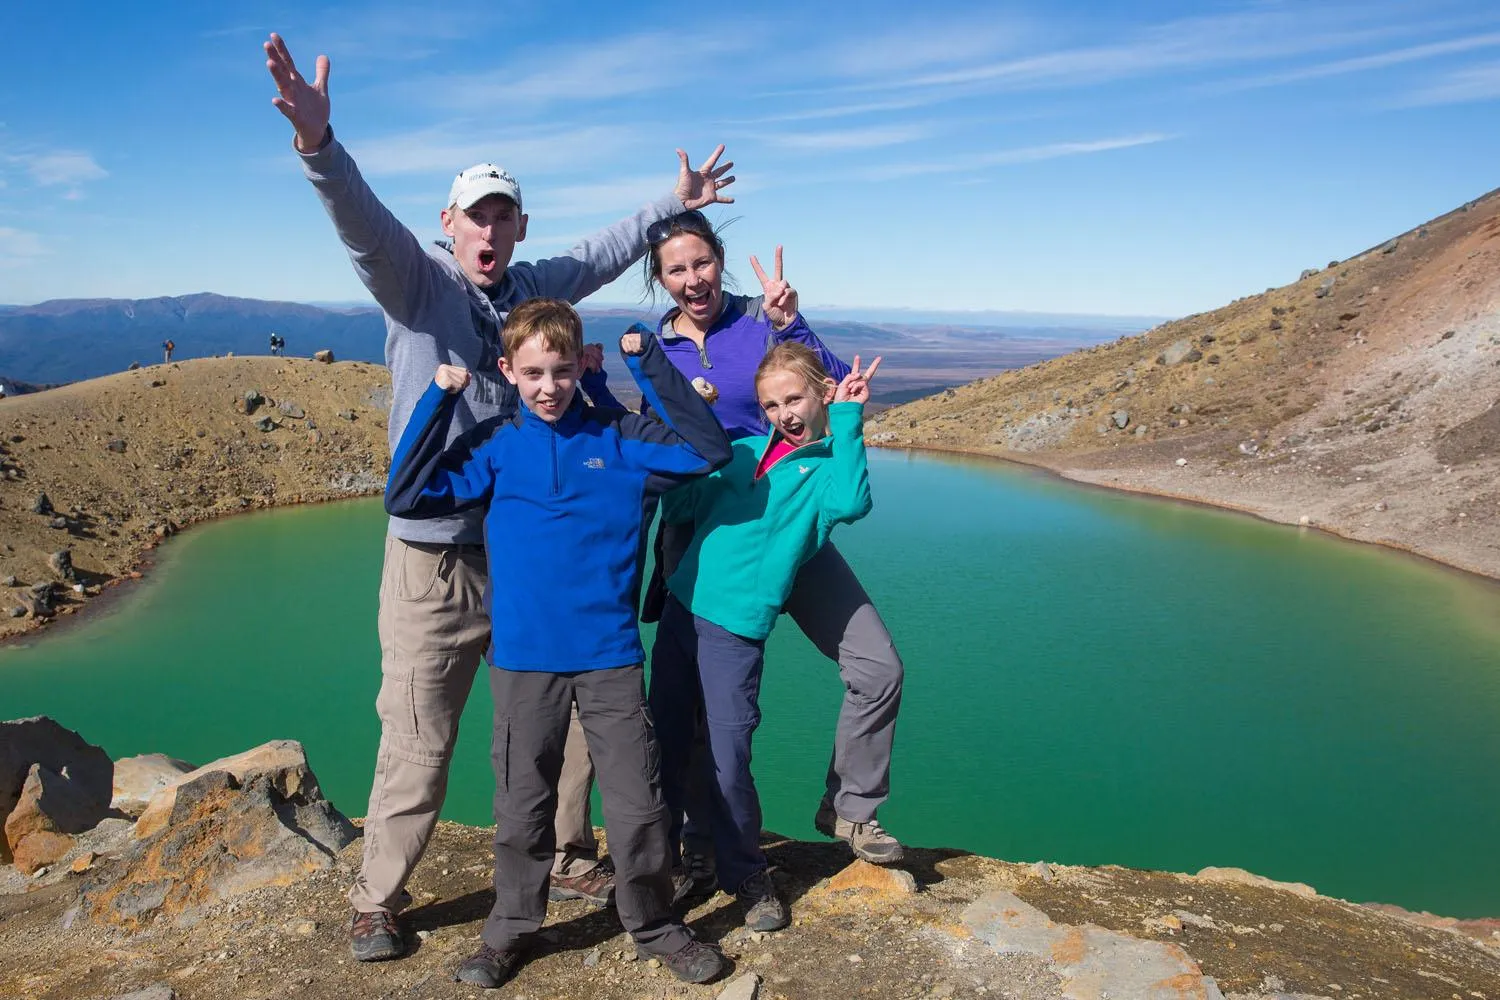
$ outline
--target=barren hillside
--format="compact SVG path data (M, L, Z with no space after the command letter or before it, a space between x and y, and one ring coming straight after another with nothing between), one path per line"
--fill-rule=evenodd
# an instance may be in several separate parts
M874 442L888 446L950 449L1007 458L1046 467L1075 480L1234 507L1277 521L1310 524L1348 537L1402 547L1488 576L1500 576L1500 323L1500 197L1495 192L1351 259L1308 271L1296 282L1111 343L983 380L884 412L868 428Z
M377 491L384 484L389 380L385 368L361 362L328 364L293 358L248 357L198 360L147 367L43 392L0 400L0 637L29 629L71 611L136 571L142 552L187 523L255 507L332 499Z

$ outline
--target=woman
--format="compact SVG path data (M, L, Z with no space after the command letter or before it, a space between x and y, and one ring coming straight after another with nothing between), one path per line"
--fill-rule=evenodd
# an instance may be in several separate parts
M654 224L647 232L646 277L673 298L674 306L660 320L657 333L668 357L708 398L731 439L767 434L769 428L756 396L755 371L770 347L793 340L814 350L835 382L844 379L851 370L824 345L799 314L797 293L783 278L781 247L776 250L774 276L768 278L756 257L749 258L764 292L760 298L726 293L723 287L725 253L722 241L702 213L694 210ZM877 823L876 812L889 795L889 771L904 668L881 616L846 562L830 543L802 566L784 609L824 656L837 661L846 692L839 717L824 797L814 819L818 831L847 842L858 857L882 865L901 860L903 846ZM689 541L688 533L666 525L658 538L658 565L669 573ZM658 610L663 596L658 572L647 599L647 613ZM706 840L690 831L686 837L690 849Z

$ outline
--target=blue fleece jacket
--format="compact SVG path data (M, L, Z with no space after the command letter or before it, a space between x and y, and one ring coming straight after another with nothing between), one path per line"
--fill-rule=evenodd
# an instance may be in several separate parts
M579 672L642 663L644 654L635 617L644 506L662 492L723 466L731 457L730 442L711 409L663 354L658 339L647 331L642 355L623 358L660 421L619 409L586 406L578 396L556 423L548 423L525 408L469 454L463 448L447 449L448 431L459 397L431 384L419 400L397 447L385 496L386 511L402 518L444 517L473 508L484 508L484 533L491 581L487 596L493 634L488 658L492 666L519 671Z
M713 407L731 440L767 434L770 429L755 393L754 373L768 350L780 342L795 341L814 349L835 381L841 380L850 370L814 333L800 314L785 329L775 331L761 309L761 299L725 293L725 308L708 330L701 351L692 340L673 334L671 324L678 312L674 307L657 324L664 350L672 363L690 379L701 376L716 387L720 394Z

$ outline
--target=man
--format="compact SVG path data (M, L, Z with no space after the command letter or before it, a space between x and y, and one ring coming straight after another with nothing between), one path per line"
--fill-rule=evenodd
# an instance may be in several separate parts
M460 365L475 373L454 416L449 439L481 440L517 410L516 390L499 376L500 328L508 311L529 298L546 296L577 302L624 272L645 251L647 227L682 210L733 201L719 192L733 181L730 162L716 167L722 145L694 172L681 149L676 190L579 244L565 256L511 266L515 245L525 239L527 223L519 183L494 164L479 164L458 174L439 219L452 247L427 249L373 194L330 128L329 59L319 55L312 83L300 75L281 37L273 33L263 47L278 94L273 103L295 128L295 148L360 277L386 315L386 357L393 388L388 440L393 450L438 363ZM383 678L376 706L383 730L365 825L362 869L349 895L354 909L350 950L362 962L394 958L404 950L396 915L410 900L403 886L425 849L441 809L458 722L491 630L485 606L486 573L481 510L421 522L392 517L387 538L378 612ZM576 720L568 740L560 791L551 897L607 902L612 880L607 866L597 863L587 800L593 773ZM590 358L598 369L603 351Z

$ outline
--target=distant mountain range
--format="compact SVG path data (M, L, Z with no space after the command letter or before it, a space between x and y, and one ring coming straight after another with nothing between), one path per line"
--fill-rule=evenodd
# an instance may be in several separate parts
M373 306L322 306L204 294L146 299L58 299L29 306L0 306L0 373L14 380L42 384L75 381L120 371L134 362L149 364L162 360L161 342L170 338L175 344L174 359L268 353L271 332L285 338L288 354L304 356L329 348L338 359L383 361L386 331L380 311ZM1120 334L1139 332L1149 321L1116 320L1113 325L1088 317L1050 317L1017 313L1015 325L973 326L932 322L927 314L896 313L907 322L880 323L818 316L814 323L822 337L838 350L960 351L1055 355L1073 346L1112 339ZM653 321L665 306L650 308L581 308L589 340L610 342L634 320ZM1034 341L1039 347L1029 351L1024 345Z

